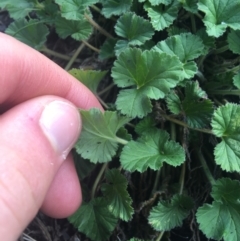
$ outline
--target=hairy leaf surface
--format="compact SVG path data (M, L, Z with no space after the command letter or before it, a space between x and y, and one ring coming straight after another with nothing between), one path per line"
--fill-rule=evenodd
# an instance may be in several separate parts
M231 240L234 241L238 241L240 238L240 230L237 228L240 224L240 205L239 201L240 195L239 196L240 186L240 182L236 180L232 180L227 178L223 178L216 181L215 185L213 185L213 189L211 195L215 200L210 204L205 204L197 210L196 214L198 223L200 224L200 228L205 235L209 238L218 240L222 239L225 241Z
M153 207L148 218L149 223L151 224L156 231L168 231L178 226L181 226L184 219L188 216L190 211L193 207L193 201L190 197L178 194L173 196L170 202L168 201L160 201L158 205L155 207Z
M178 166L185 161L185 154L183 148L176 142L169 140L169 134L165 131L157 129L146 134L137 141L131 141L126 145L124 147L121 154L120 159L122 165L124 169L132 172L135 171L143 172L150 168L154 170L159 170L162 166L164 161L170 165L174 166Z
M107 184L103 184L101 189L107 201L108 206L110 213L111 213L116 217L121 219L125 221L128 221L132 219L133 211L133 209L131 205L132 204L132 200L128 193L127 188L128 183L125 177L116 169L110 169L106 174L106 179L108 183Z
M116 135L117 131L125 124L130 121L130 119L122 116L118 116L116 112L106 111L104 113L97 109L93 108L88 111L82 110L80 111L82 119L83 124L83 128L79 139L75 146L78 153L84 158L89 160L94 163L98 163L98 162L102 163L110 161L115 154L119 143L119 139Z
M219 107L214 113L211 125L212 125L212 130L214 134L223 140L216 146L214 151L215 159L216 163L221 166L222 169L231 172L235 171L239 172L240 170L240 117L239 119L240 113L240 106L236 104L229 103L224 106Z
M6 29L5 33L15 37L16 38L20 41L36 49L41 49L41 48L44 44L46 42L47 36L49 33L49 31L46 25L42 23L40 23L36 20L30 20L28 21L24 19L20 19L10 24L8 28Z
M207 32L209 36L219 37L220 36L224 33L227 27L229 27L235 30L240 29L240 21L239 23L240 15L240 2L236 0L199 0L198 6L199 10L203 11L205 14L203 21L207 29Z
M114 229L117 223L117 218L114 217L109 211L105 201L101 198L97 198L92 200L88 203L83 203L79 209L71 216L69 217L69 221L81 232L82 232L88 237L95 241L104 241L108 239L111 233Z
M120 87L132 87L129 89L120 91L116 103L117 107L122 113L132 117L142 117L151 111L151 106L150 99L154 99L156 100L162 98L168 93L170 89L176 86L180 80L180 77L183 73L181 63L176 56L170 56L164 53L160 53L154 50L141 52L143 51L135 48L133 49L128 49L121 53L115 62L112 71L112 77L114 78L114 82Z

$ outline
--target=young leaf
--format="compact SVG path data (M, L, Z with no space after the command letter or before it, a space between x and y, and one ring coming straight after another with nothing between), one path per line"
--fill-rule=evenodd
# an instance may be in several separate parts
M84 17L84 13L87 7L98 2L97 0L77 0L79 1L73 0L55 0L56 3L60 6L61 14L62 17L67 19L70 20L82 20Z
M129 11L132 4L132 0L116 0L114 1L102 1L103 6L102 13L106 18L110 18L113 15L118 15L118 16L124 13Z
M173 1L170 5L164 6L166 5L161 4L158 6L153 6L149 4L151 3L146 2L144 5L144 7L147 12L149 17L150 17L153 28L158 31L162 30L171 25L173 22L177 17L178 11L180 6L179 2L175 1Z
M107 240L114 229L117 223L118 219L113 216L109 211L105 201L101 198L98 198L94 199L88 203L83 203L81 206L73 215L68 218L70 222L71 223L81 232L82 232L88 237L94 241L105 241Z
M126 47L131 46L140 45L144 44L147 40L150 40L154 32L152 28L151 23L147 20L145 20L141 17L136 15L136 14L130 12L121 16L118 20L115 26L115 31L118 36L122 37L127 39L127 41L123 41L119 40L117 44L118 45L117 50L118 56L120 53L122 49L123 51Z
M222 138L222 140L215 148L214 152L216 163L221 166L222 169L231 172L235 171L240 172L240 153L239 149L240 141L240 121L239 117L240 113L240 106L236 104L228 103L226 105L218 108L214 113L211 125L212 125L212 130L215 135Z
M69 36L71 35L71 37L77 40L84 40L88 39L88 38L92 32L92 27L90 23L86 20L82 18L82 19L77 21L69 20L66 19L61 17L57 17L55 21L56 27L56 31L60 37L64 39Z
M117 39L107 39L102 46L101 46L99 55L99 59L104 60L106 59L115 57L114 48L117 42Z
M240 54L240 48L239 44L240 40L240 30L235 30L237 31L230 30L232 31L228 34L227 41L228 39L229 48L232 52L236 54Z
M145 132L148 133L146 132L150 132L154 130L155 130L156 123L152 117L148 116L146 117L138 123L135 127L135 132L140 135L141 135Z
M240 196L239 193L240 189L240 185L239 181L225 178L217 180L213 188L211 195L214 199L213 203L211 205L205 204L197 210L196 217L197 217L197 221L200 225L200 228L205 235L209 238L218 240L222 239L225 241L231 240L232 241L236 241L240 240L240 232L238 228L240 224L240 205L239 200Z
M170 56L164 53L159 53L153 50L143 52L139 49L132 49L130 48L121 53L118 58L114 63L114 67L112 69L112 77L114 78L114 82L120 87L135 87L130 89L120 91L116 101L117 109L121 111L122 113L132 117L143 117L151 111L151 107L150 99L154 99L156 100L162 98L169 92L171 88L175 87L178 83L182 74L182 65L176 56Z
M1 0L0 3L0 8L5 8L9 13L10 17L16 20L23 18L30 12L33 10L35 5L33 0L10 0L12 1L6 0Z
M178 226L182 226L182 221L188 216L190 211L193 207L193 202L191 198L187 196L177 194L173 196L170 202L166 201L160 201L158 205L155 207L153 207L148 218L149 223L151 224L156 231L168 231Z
M182 3L184 9L189 12L194 13L194 14L198 12L198 8L197 4L198 0L177 0L181 3Z
M153 131L148 133L141 138L137 141L131 141L126 145L125 145L121 154L120 159L122 165L124 169L131 172L136 171L143 172L150 168L154 170L159 170L162 166L164 161L170 165L174 166L178 166L182 164L185 160L185 154L183 148L177 143L171 140L169 142L169 134L165 131L156 129Z
M185 74L184 78L192 78L197 71L196 63L192 62L186 62L192 60L200 56L205 47L201 39L197 36L190 33L183 33L179 35L172 36L163 41L159 42L154 48L154 50L158 51L161 53L165 52L165 53L178 56L180 60L184 65Z
M238 72L235 76L234 74L233 81L234 86L238 88L239 90L240 88L240 72Z
M106 111L104 113L97 109L92 109L88 111L82 110L80 111L82 119L83 124L83 128L79 139L75 146L78 153L84 158L89 160L94 163L98 163L98 162L102 163L110 161L115 154L118 146L118 143L124 141L116 136L117 131L125 124L130 121L130 119L122 116L118 116L116 112Z
M171 0L149 0L149 1L153 7L154 6L161 4L168 5L173 1Z
M240 21L239 23L240 15L240 6L239 1L231 0L199 0L198 6L199 10L203 11L205 14L203 21L207 29L207 32L209 36L219 37L220 36L224 33L227 27L229 27L235 30L240 29Z
M42 23L40 23L36 20L31 20L27 21L26 19L20 19L10 24L6 30L5 33L15 37L16 38L22 42L34 48L39 50L44 44L46 42L47 36L49 33L49 31L46 25Z
M77 79L86 86L94 93L98 92L97 91L97 88L99 84L99 83L103 78L106 75L107 71L88 70L78 69L74 69L76 68L69 70L69 73Z
M103 184L101 189L107 201L108 206L110 213L111 213L116 217L121 219L124 221L128 221L132 219L133 211L133 209L131 205L132 204L132 200L128 193L127 188L128 183L125 177L116 169L112 169L107 172L106 173L106 179L108 183L107 184Z
M168 108L173 114L177 114L182 113L185 117L187 123L190 127L195 128L202 128L209 124L209 122L212 116L213 110L213 103L208 99L206 94L199 86L198 82L191 82L186 84L185 93L185 98L181 101L178 96L174 93L172 93L166 98Z

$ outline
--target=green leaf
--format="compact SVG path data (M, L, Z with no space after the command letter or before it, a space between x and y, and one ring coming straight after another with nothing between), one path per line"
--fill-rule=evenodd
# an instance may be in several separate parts
M165 28L170 26L177 17L178 11L180 7L180 6L179 2L175 1L173 1L171 5L166 6L162 4L158 6L151 6L150 3L145 3L144 6L145 10L147 11L148 15L151 20L152 25L155 30L159 31L165 29Z
M131 141L126 145L124 147L120 157L120 161L124 169L131 172L136 171L143 172L149 168L155 170L159 170L162 166L164 161L170 165L174 166L178 166L182 164L185 160L185 154L183 148L177 143L171 140L169 142L169 135L166 131L160 130L155 129L154 131L148 133L141 138L137 141Z
M55 0L56 3L60 6L61 14L62 17L69 20L81 20L84 18L84 14L87 7L98 2L97 0L59 0Z
M72 223L79 231L84 233L85 235L94 241L104 241L108 240L108 239L115 227L117 223L117 218L116 218L108 211L108 207L106 206L106 202L101 198L97 198L95 199L94 199L88 203L83 203L79 209L71 216L69 218L70 223Z
M176 26L173 25L168 28L167 29L168 35L171 36L175 35L179 35L183 33L187 33L188 32L187 29L181 28L176 27Z
M193 128L202 128L208 125L212 116L213 110L213 103L208 99L206 94L199 86L198 82L191 82L186 84L185 93L185 98L181 101L178 96L174 93L172 93L166 98L168 108L173 114L177 114L181 113L183 114L188 125Z
M172 91L166 98L167 106L170 111L174 114L179 114L182 110L181 101L179 97L176 93Z
M240 38L240 30L236 30L236 31L231 30L231 31L228 35L227 40L229 45L229 49L234 53L236 54L240 54L240 44L239 46Z
M22 42L34 48L39 50L45 43L47 39L47 35L49 34L49 31L46 25L42 23L40 23L36 20L30 20L28 21L24 19L20 19L10 24L6 30L5 33L10 35L16 38Z
M87 70L79 69L74 68L69 71L69 73L77 79L86 86L93 92L96 93L97 91L98 86L100 82L103 78L106 75L107 71Z
M86 40L91 35L92 31L92 27L90 23L87 20L83 19L77 21L69 20L64 19L66 18L57 17L55 21L56 27L56 31L60 37L64 39L69 36L70 36L76 40Z
M122 49L123 50L129 46L141 45L145 43L148 40L150 40L154 32L152 28L151 24L149 21L142 18L131 12L130 12L121 16L118 20L115 26L115 31L118 36L128 39L125 41L119 40L117 44L118 45L117 50L117 55L119 55Z
M99 55L99 59L104 60L106 59L115 57L114 48L115 44L116 46L117 39L107 39L102 46L101 46Z
M224 178L217 180L213 188L211 195L214 199L213 203L211 205L205 204L197 210L196 217L197 217L197 221L200 225L200 228L205 235L209 238L218 240L222 239L225 241L231 240L232 241L236 241L240 240L240 232L238 228L240 224L240 208L239 197L240 185L239 181Z
M147 133L152 131L155 130L156 123L152 117L148 116L146 117L138 123L135 127L135 132L140 135L142 135L144 132Z
M153 50L143 52L139 49L134 48L134 49L129 48L120 54L118 58L114 63L114 67L112 69L112 77L114 78L114 82L120 87L132 87L129 89L120 91L116 101L117 109L121 111L122 113L132 117L141 117L145 116L150 112L152 107L149 99L154 99L156 100L162 98L174 87L179 83L181 75L183 74L181 63L176 56L170 56L164 53L159 53Z
M177 0L181 3L182 3L184 9L189 12L194 13L194 14L198 12L198 8L197 4L198 0Z
M0 8L5 8L9 13L10 17L16 20L23 18L30 12L34 10L34 5L35 7L34 1L30 0L10 0L12 1L6 0L1 0L0 4Z
M205 47L201 39L197 36L190 33L183 33L181 34L172 36L163 41L159 42L153 49L162 53L164 52L170 55L175 55L179 57L180 61L184 63L184 69L185 73L184 78L190 78L194 76L197 71L197 67L195 63L193 62L186 62L192 60L200 56L202 53Z
M106 18L110 18L112 15L116 15L118 16L124 13L129 11L132 4L132 0L117 0L113 1L104 1L102 2L103 6L102 13Z
M215 38L210 36L209 37L205 29L203 28L199 29L196 33L196 35L200 37L203 42L204 46L205 44L205 48L202 52L202 55L207 55L209 51L209 49L214 49L215 47Z
M199 0L198 6L199 10L203 11L205 14L203 21L207 29L207 32L209 36L219 37L220 36L224 33L227 27L229 27L235 30L240 29L240 21L239 23L240 15L240 3L239 1L229 0Z
M173 196L170 202L166 201L160 201L158 205L155 207L153 207L148 218L149 222L153 227L156 231L168 231L178 226L181 226L184 219L188 216L190 211L193 207L193 202L191 198L187 196L177 194Z
M149 0L149 1L153 7L154 6L161 4L168 5L173 1L171 0Z
M118 116L116 112L106 111L103 113L98 109L93 109L88 111L82 110L80 111L82 119L83 126L81 134L79 139L75 146L78 153L84 158L89 160L94 163L98 163L98 162L102 163L110 161L115 154L118 146L118 143L122 140L116 136L117 131L125 124L130 121L130 119L122 116Z
M233 81L234 86L238 88L239 90L240 88L240 72L238 72L235 76L234 74Z
M222 169L231 172L235 171L240 172L240 147L239 149L240 143L240 118L239 120L240 112L240 106L236 104L228 103L226 105L218 108L214 113L211 125L212 125L212 130L215 135L222 138L222 140L215 148L214 152L216 163L221 166Z
M123 220L124 221L128 221L132 219L133 211L133 209L131 205L132 204L132 200L128 193L127 188L128 183L125 177L116 169L112 169L107 172L106 173L106 179L108 183L107 184L103 184L101 189L107 201L109 210L114 216Z

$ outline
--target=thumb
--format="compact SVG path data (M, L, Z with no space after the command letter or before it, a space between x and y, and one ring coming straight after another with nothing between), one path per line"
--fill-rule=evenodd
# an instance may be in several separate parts
M5 238L5 240L16 240L22 231L35 216L42 204L46 194L56 173L73 146L79 135L81 127L81 123L80 116L76 108L72 104L65 100L57 97L49 96L32 99L14 107L0 116L0 215L0 236Z

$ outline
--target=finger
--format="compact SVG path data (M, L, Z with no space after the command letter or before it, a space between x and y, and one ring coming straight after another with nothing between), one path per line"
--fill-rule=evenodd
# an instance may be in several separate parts
M21 232L36 214L43 202L43 200L55 175L71 149L79 135L81 124L79 113L73 105L65 100L58 97L48 96L33 99L18 105L3 114L0 118L0 151L1 155L0 164L0 205L1 209L0 222L0 236L8 240L15 240Z
M74 164L73 160L70 154L64 163L63 163L61 167L58 171L45 197L41 210L42 211L49 216L56 218L64 218L71 215L77 210L80 205L82 199L81 194L81 190L79 181Z
M11 37L7 35L0 33L0 68L1 72L0 79L0 88L1 92L0 99L0 111L3 112L8 109L17 104L35 97L45 95L54 95L62 97L70 101L80 108L87 109L93 107L102 108L94 95L83 85L73 77L54 63L38 52Z

